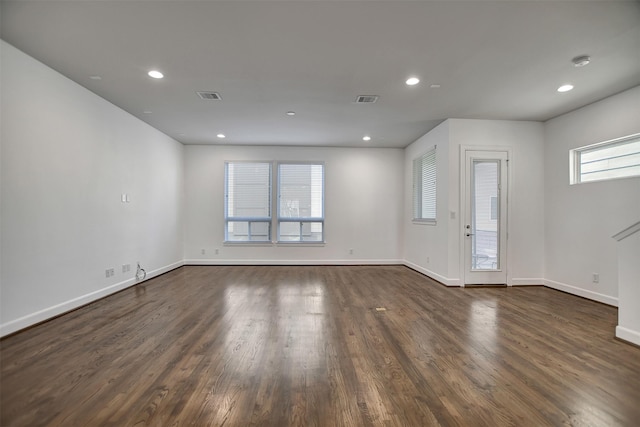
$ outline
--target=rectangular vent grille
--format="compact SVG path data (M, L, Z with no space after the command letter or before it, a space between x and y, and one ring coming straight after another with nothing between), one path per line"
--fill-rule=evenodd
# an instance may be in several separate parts
M370 103L374 103L378 100L378 96L376 95L360 95L356 97L355 103L359 104Z
M198 91L197 93L200 98L204 100L222 100L222 98L219 93L215 92L203 91Z

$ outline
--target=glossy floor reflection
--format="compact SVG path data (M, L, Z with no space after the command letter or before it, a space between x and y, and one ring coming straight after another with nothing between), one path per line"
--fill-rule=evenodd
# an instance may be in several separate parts
M328 426L508 426L556 426L560 425L637 426L640 414L640 349L613 339L617 313L614 308L541 287L465 289L445 287L403 266L268 266L190 267L179 269L1 341L0 420L1 426L74 425Z

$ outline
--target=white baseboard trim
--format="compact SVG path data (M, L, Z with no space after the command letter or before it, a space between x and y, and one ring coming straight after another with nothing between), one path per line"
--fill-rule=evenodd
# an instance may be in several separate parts
M411 262L404 260L402 263L406 266L427 276L449 287L458 287L462 286L460 279L456 279L448 278L429 270Z
M508 284L511 286L543 286L545 282L543 278L512 278L510 283Z
M336 259L314 260L294 260L272 259L270 260L258 259L186 259L183 265L209 265L213 266L218 265L303 265L402 265L404 261L397 259Z
M618 325L616 328L615 333L616 337L620 339L636 345L640 346L640 332L629 329Z
M162 274L185 265L332 265L404 265L429 277L449 287L463 287L461 279L446 277L406 260L396 259L355 259L313 260L284 260L280 259L266 260L259 260L235 259L230 260L212 259L185 259L148 272L145 281ZM53 306L5 323L0 325L0 338L57 316L134 285L140 282L132 278ZM619 302L617 298L551 280L539 278L513 278L510 283L517 286L530 285L542 285L555 289L617 307ZM640 333L617 325L616 330L616 337L640 346Z
M598 293L555 281L544 279L544 285L548 287L582 297L600 302L606 304L617 307L618 305L618 298L612 297L608 295Z
M0 325L0 338L36 324L47 320L73 310L87 304L142 282L132 278L106 287L38 311ZM152 271L147 272L145 281L184 265L183 261L179 261Z

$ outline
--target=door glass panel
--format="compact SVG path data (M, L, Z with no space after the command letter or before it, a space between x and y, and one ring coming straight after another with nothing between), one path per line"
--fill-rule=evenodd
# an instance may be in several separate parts
M472 225L472 270L496 270L500 268L499 253L499 232L500 210L499 199L499 161L473 160L472 175L472 192L471 203Z

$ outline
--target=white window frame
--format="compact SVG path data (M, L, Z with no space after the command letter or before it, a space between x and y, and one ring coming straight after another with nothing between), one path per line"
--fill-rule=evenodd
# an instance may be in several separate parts
M324 246L325 242L325 182L326 168L324 162L316 161L284 161L280 162L274 161L245 160L241 161L224 161L224 245L235 246L250 246L279 245ZM317 165L322 167L321 209L320 216L305 217L281 216L280 207L280 165ZM235 217L229 215L229 164L269 164L269 217ZM280 235L280 224L285 222L295 222L300 223L301 231L299 240L281 240ZM247 240L229 240L229 222L248 222L248 233ZM312 225L320 223L321 240L302 240L303 236L302 227L308 223ZM260 240L251 240L251 227L252 223L268 223L268 239ZM274 215L274 206L277 211Z
M225 243L236 244L270 244L272 241L273 225L272 227L273 215L273 205L272 201L273 197L273 162L267 161L225 161L224 184L224 233ZM268 199L269 205L268 207L269 215L262 217L238 217L229 215L229 165L233 164L256 164L269 165L268 194ZM248 222L248 240L229 240L229 222ZM266 239L262 240L251 240L251 223L264 223L268 224L268 234Z
M604 172L610 170L620 170L632 168L640 168L640 151L616 157L605 157L585 162L582 161L582 155L589 154L614 147L620 147L630 145L640 144L640 133L630 135L570 150L570 184L580 184L635 177L640 176L640 172L633 172L627 175L596 178L592 179L585 179L586 175ZM608 167L605 161L624 157L631 157L633 162L626 165L615 167ZM583 172L583 166L589 163L593 164L597 162L602 162L602 168L587 172Z
M435 225L437 221L437 147L435 144L433 147L421 155L415 158L412 163L413 167L413 222L419 224L426 224ZM432 205L426 207L429 209L424 209L424 198L432 200ZM428 188L424 188L425 174L430 181ZM428 210L432 212L424 212Z
M312 161L287 161L285 162L277 162L276 166L277 182L276 188L277 212L275 216L277 235L277 244L292 244L311 245L316 244L325 244L325 222L324 218L325 206L325 176L326 170L324 162ZM281 216L281 209L281 167L287 165L297 165L322 166L322 185L320 197L321 203L319 215L307 217L291 216ZM300 228L300 240L283 240L281 233L282 223L298 223ZM303 228L308 222L312 228L314 224L320 223L321 229L321 236L320 240L303 240Z

